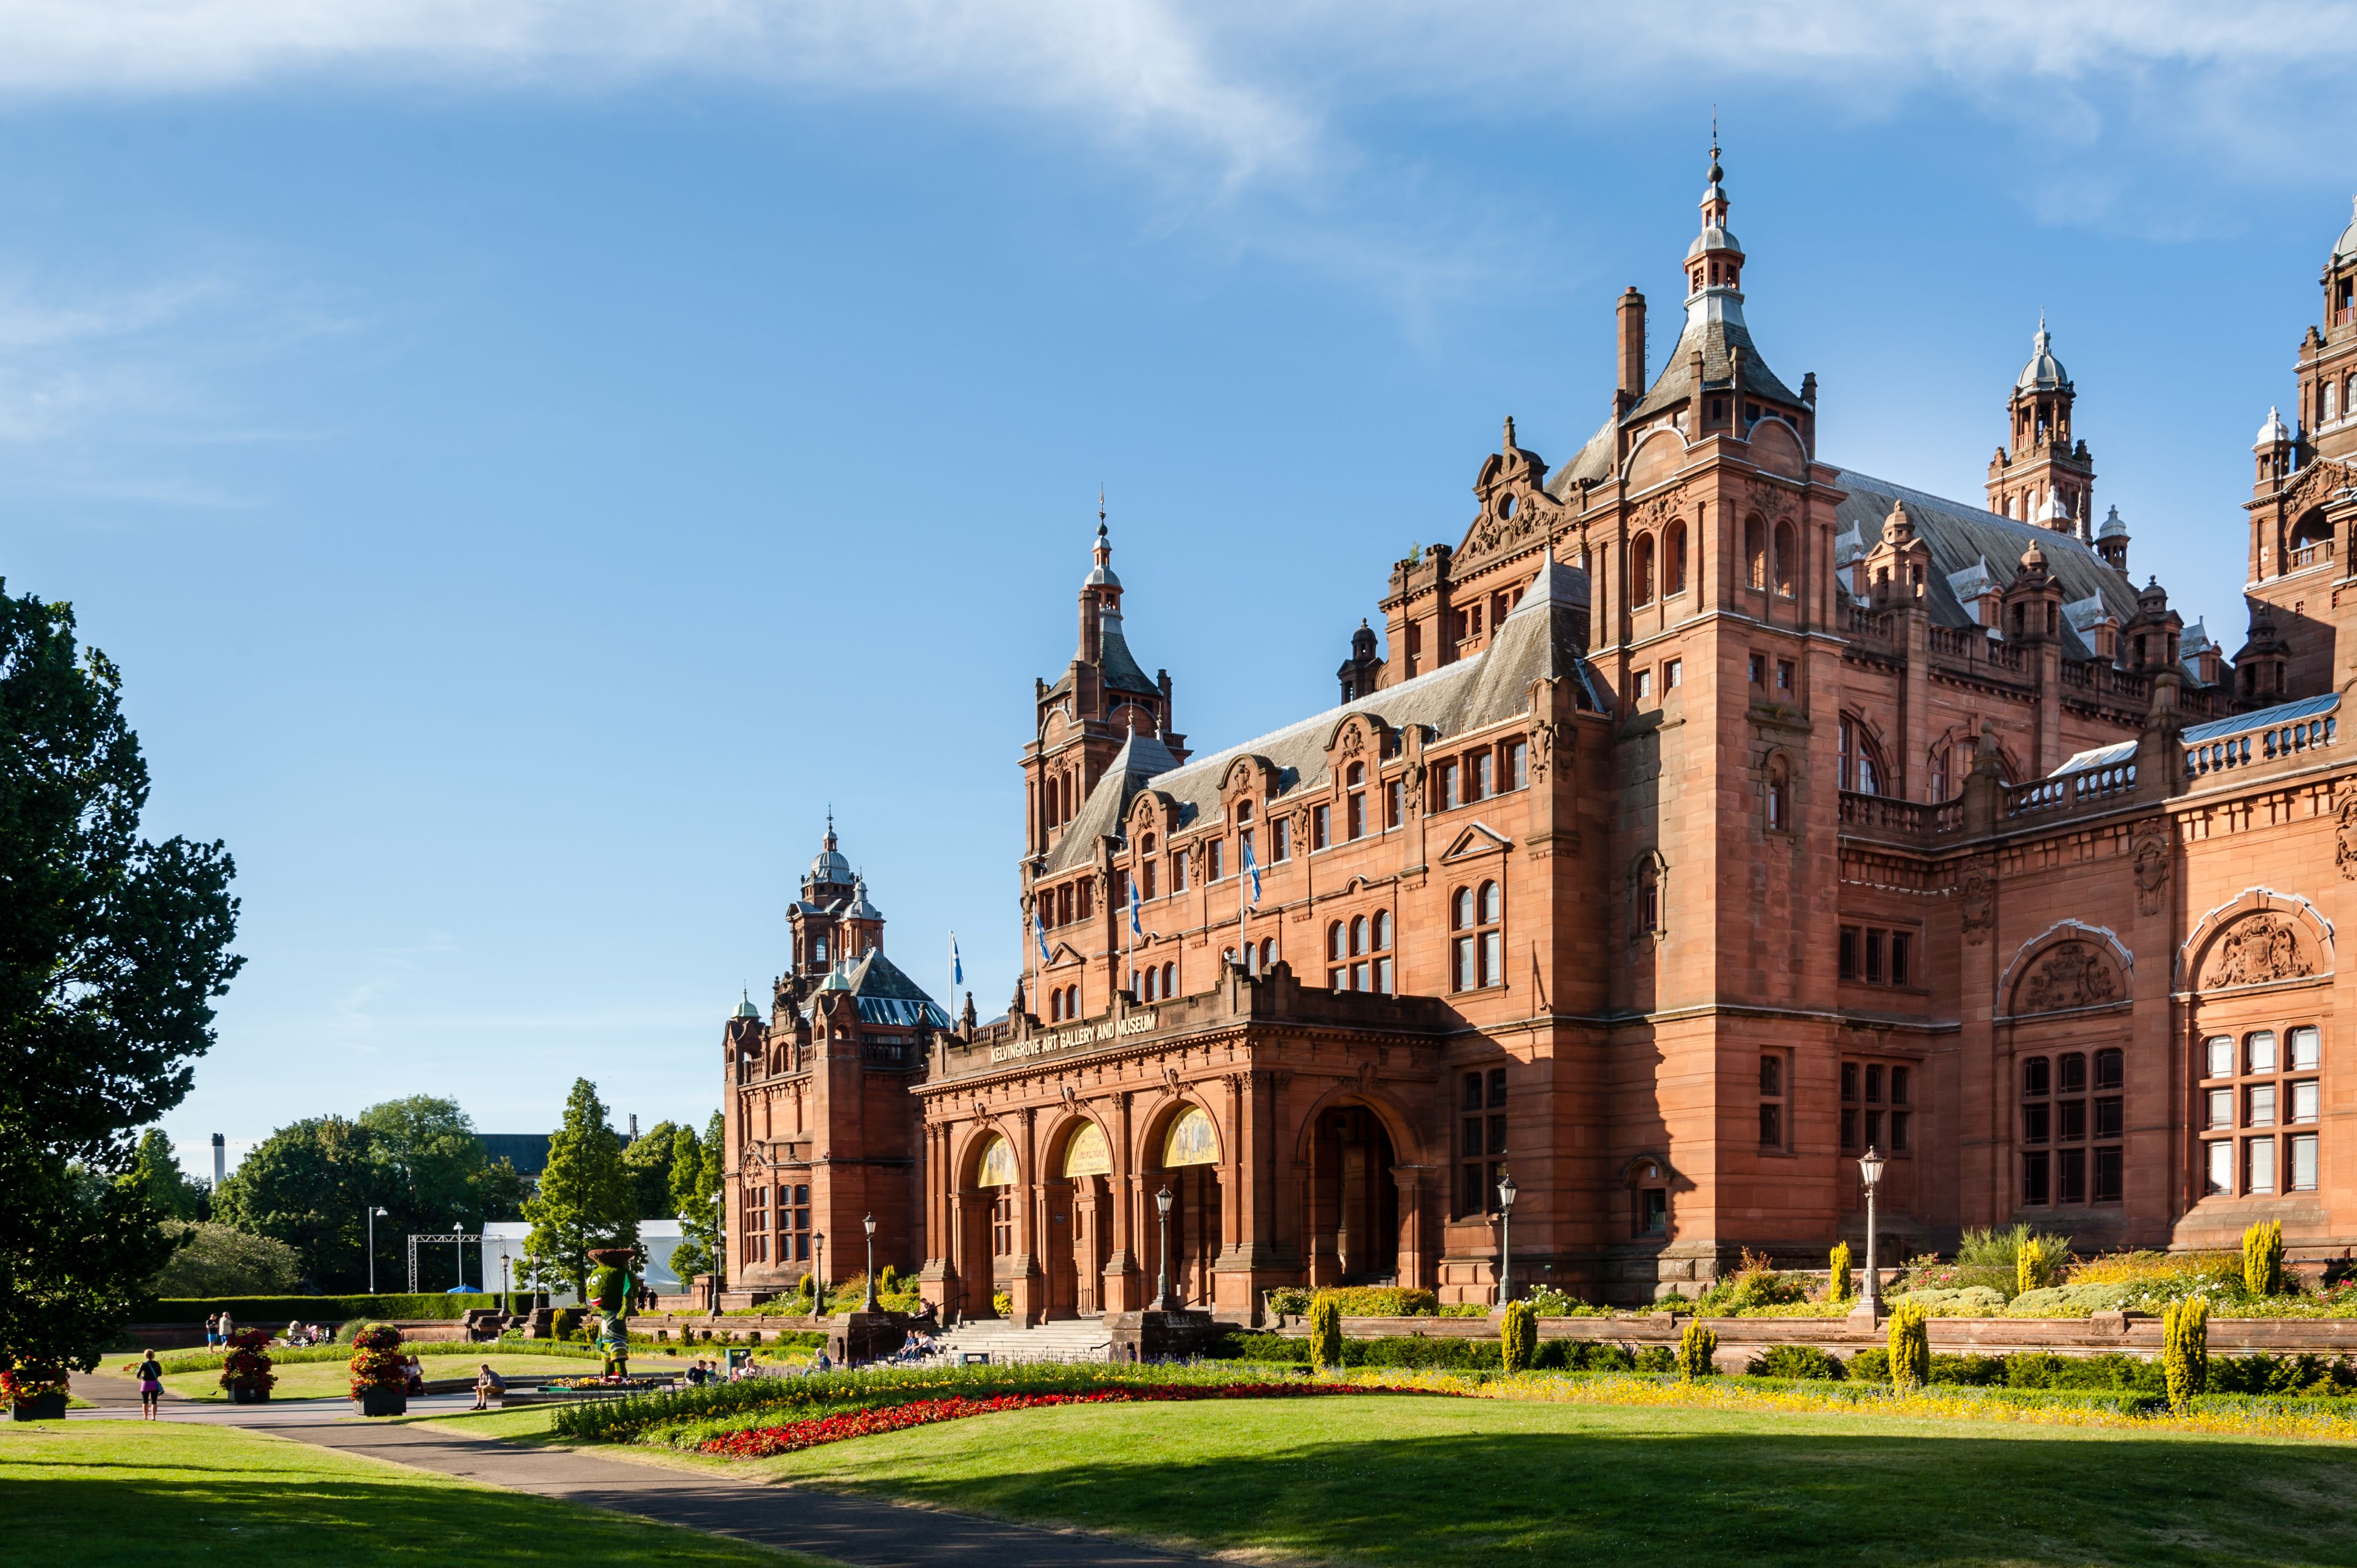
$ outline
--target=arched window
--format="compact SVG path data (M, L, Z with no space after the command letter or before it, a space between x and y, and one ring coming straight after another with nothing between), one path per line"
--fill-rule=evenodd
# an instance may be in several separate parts
M1078 1018L1081 1015L1081 987L1076 983L1067 987L1066 1004L1066 1015L1068 1018Z
M1336 921L1329 924L1327 943L1328 956L1330 961L1338 961L1344 957L1344 928L1342 922Z
M1798 555L1795 532L1790 522L1779 521L1774 530L1775 558L1774 566L1776 592L1781 596L1792 596L1796 592L1798 567Z
M1362 916L1352 918L1349 927L1349 953L1355 958L1366 951L1367 924L1366 918Z
M1765 798L1767 828L1773 832L1793 832L1789 769L1785 758L1778 755L1768 764Z
M1840 787L1861 793L1880 795L1889 792L1889 774L1863 722L1845 714L1839 721Z
M1933 801L1945 801L1954 792L1951 772L1953 747L1943 740L1934 745L1929 753L1928 765L1930 793L1928 799Z
M1687 575L1687 529L1683 520L1673 522L1664 532L1663 556L1663 589L1664 596L1680 595L1685 591Z
M1651 534L1641 534L1631 546L1630 577L1631 603L1634 606L1642 606L1650 603L1653 597L1654 546Z
M1372 966L1372 989L1385 995L1393 993L1393 961L1391 955L1393 923L1390 912L1379 910L1372 917L1371 926L1371 947L1374 956Z
M1049 1023L1062 1022L1063 1017L1063 1007L1064 993L1060 987L1050 992Z
M1275 942L1274 938L1264 938L1259 944L1260 971L1265 974L1275 961Z
M1140 1001L1151 1002L1157 999L1157 992L1158 971L1156 966L1149 965L1144 970L1140 988Z
M1478 890L1460 887L1453 897L1451 953L1453 991L1464 991L1503 985L1501 895L1497 882L1483 882Z
M2321 422L2329 422L2338 417L2337 385L2328 380L2322 387Z
M1162 996L1167 999L1176 994L1176 969L1175 961L1165 962L1162 969Z
M1768 581L1765 551L1764 526L1760 518L1755 514L1747 518L1744 527L1744 552L1746 581L1752 589L1765 589Z

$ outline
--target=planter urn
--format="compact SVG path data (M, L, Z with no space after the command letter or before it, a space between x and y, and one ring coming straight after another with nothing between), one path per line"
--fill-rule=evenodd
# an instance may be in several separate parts
M68 1395L61 1391L44 1394L20 1401L14 1405L13 1419L18 1422L66 1419Z
M363 1389L353 1402L359 1412L364 1417L401 1415L406 1413L406 1391L402 1386L371 1387Z

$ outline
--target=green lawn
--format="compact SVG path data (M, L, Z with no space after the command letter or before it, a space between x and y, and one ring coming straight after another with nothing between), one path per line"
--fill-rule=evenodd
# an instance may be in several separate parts
M576 1358L494 1354L466 1359L440 1357L421 1359L428 1380L471 1377L479 1362L487 1359L502 1376L513 1380L597 1376L599 1363ZM350 1377L348 1361L322 1361L274 1367L274 1399L349 1397ZM218 1369L167 1374L161 1380L167 1390L191 1399L226 1399ZM683 1369L689 1363L684 1360L633 1357L632 1371L650 1373ZM112 1374L119 1371L119 1364L111 1359L103 1369Z
M826 1568L817 1560L599 1510L459 1482L236 1428L167 1423L79 1422L0 1424L0 1519L6 1520L7 1562L70 1568L118 1564L132 1568L235 1563L351 1568L384 1563L684 1568Z
M1208 1550L1246 1549L1326 1563L1431 1564L1936 1563L2357 1564L2357 1449L2341 1445L1837 1414L1771 1414L1405 1397L1053 1408L979 1418L829 1445L748 1466L760 1474L970 1510L1137 1534Z

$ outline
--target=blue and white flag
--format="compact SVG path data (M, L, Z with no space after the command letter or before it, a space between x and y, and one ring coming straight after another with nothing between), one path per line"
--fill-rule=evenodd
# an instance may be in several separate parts
M1035 916L1032 920L1036 936L1039 956L1042 964L1052 964L1052 959L1043 923L1039 922Z
M962 961L956 939L953 930L950 934L950 940L952 972L952 992L963 983Z
M1129 904L1130 928L1133 936L1142 935L1141 913L1142 901L1136 879L1133 876L1129 881Z
M1245 877L1249 879L1249 902L1255 908L1261 899L1261 882L1251 843L1248 839L1243 845L1243 870Z

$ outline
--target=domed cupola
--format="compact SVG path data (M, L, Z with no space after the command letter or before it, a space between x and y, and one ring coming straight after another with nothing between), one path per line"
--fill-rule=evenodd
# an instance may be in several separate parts
M811 863L806 880L806 888L813 900L817 901L820 889L848 887L854 881L853 873L846 857L839 852L837 837L832 824L832 815L830 810L821 851Z
M2066 371L2051 351L2051 338L2041 311L2039 327L2033 339L2033 352L2017 381L2017 390L2028 392L2069 390L2072 386Z

